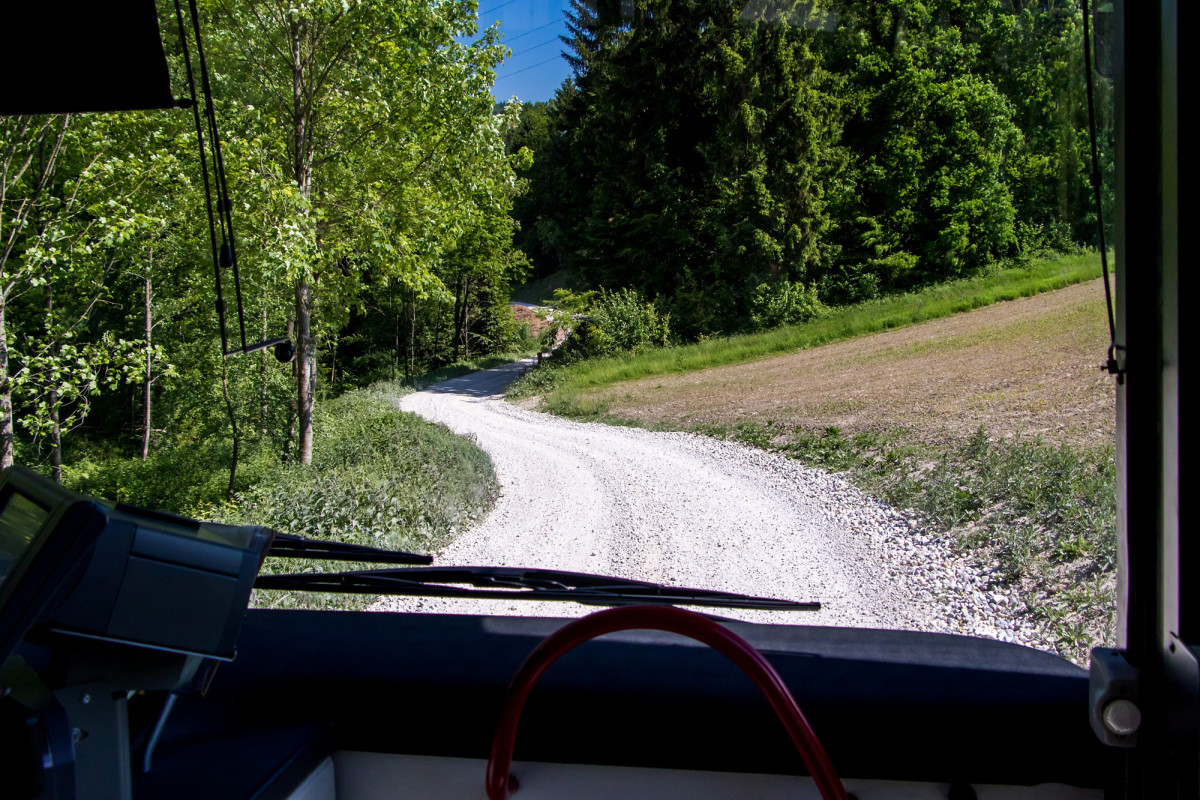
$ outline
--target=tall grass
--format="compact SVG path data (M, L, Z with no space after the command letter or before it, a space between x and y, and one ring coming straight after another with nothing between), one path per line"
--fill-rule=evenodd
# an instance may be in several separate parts
M1026 297L1094 279L1102 275L1098 253L1088 253L1041 260L1024 267L1002 270L987 275L933 286L911 293L890 296L836 309L808 323L763 332L709 340L632 355L584 361L556 371L554 377L531 378L514 386L513 394L520 396L551 390L545 399L547 409L558 413L587 415L598 411L589 403L581 403L573 395L587 389L659 374L692 372L761 358L914 324L1003 301Z
M353 391L319 405L312 464L283 466L241 494L235 504L212 508L209 516L224 522L253 523L311 538L426 553L440 547L482 517L494 502L498 488L490 459L473 441L397 408L395 401L402 389L394 384L380 384L368 389ZM288 592L257 593L256 606L353 608L365 606L372 598ZM310 561L268 559L263 573L311 571L317 566ZM334 563L320 568L339 571L368 565Z

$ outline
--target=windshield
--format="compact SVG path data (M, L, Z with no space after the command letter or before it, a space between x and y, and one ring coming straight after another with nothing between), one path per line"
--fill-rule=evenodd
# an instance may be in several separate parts
M159 22L177 110L0 117L3 194L0 198L0 462L31 464L81 492L215 521L258 523L310 538L426 553L439 565L535 568L797 601L807 610L724 609L710 613L756 622L896 628L989 637L1055 652L1084 664L1089 647L1114 643L1116 558L1113 377L1099 369L1111 343L1101 257L1112 236L1113 119L1106 3L1084 15L1081 3L644 0L370 2L160 1ZM586 604L307 592L289 583L255 595L258 605L552 616L588 613ZM314 572L313 561L272 558L265 573Z

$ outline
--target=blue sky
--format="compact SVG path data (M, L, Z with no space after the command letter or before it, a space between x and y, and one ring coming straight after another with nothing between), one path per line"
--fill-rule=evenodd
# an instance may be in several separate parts
M493 94L499 102L515 96L528 102L550 99L560 85L570 74L570 68L561 56L563 45L557 37L566 32L563 13L569 6L569 0L479 0L479 25L482 30L499 19L504 41L514 54L498 68Z

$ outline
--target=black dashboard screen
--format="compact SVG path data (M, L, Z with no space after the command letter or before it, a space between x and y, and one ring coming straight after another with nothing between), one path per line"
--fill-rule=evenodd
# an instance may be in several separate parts
M36 536L49 517L49 511L19 492L12 492L0 511L0 587L28 551Z

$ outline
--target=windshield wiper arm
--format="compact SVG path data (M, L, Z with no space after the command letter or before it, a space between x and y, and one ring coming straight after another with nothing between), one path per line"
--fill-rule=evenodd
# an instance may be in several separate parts
M429 565L433 563L432 556L383 549L360 545L309 539L291 534L277 533L267 553L267 556L311 559L376 563Z
M799 602L710 590L671 586L606 576L552 570L497 567L429 567L421 568L368 570L336 573L315 573L259 576L254 586L259 589L420 596L572 601L592 605L616 606L637 604L682 605L769 610L817 611L821 606L818 601Z

